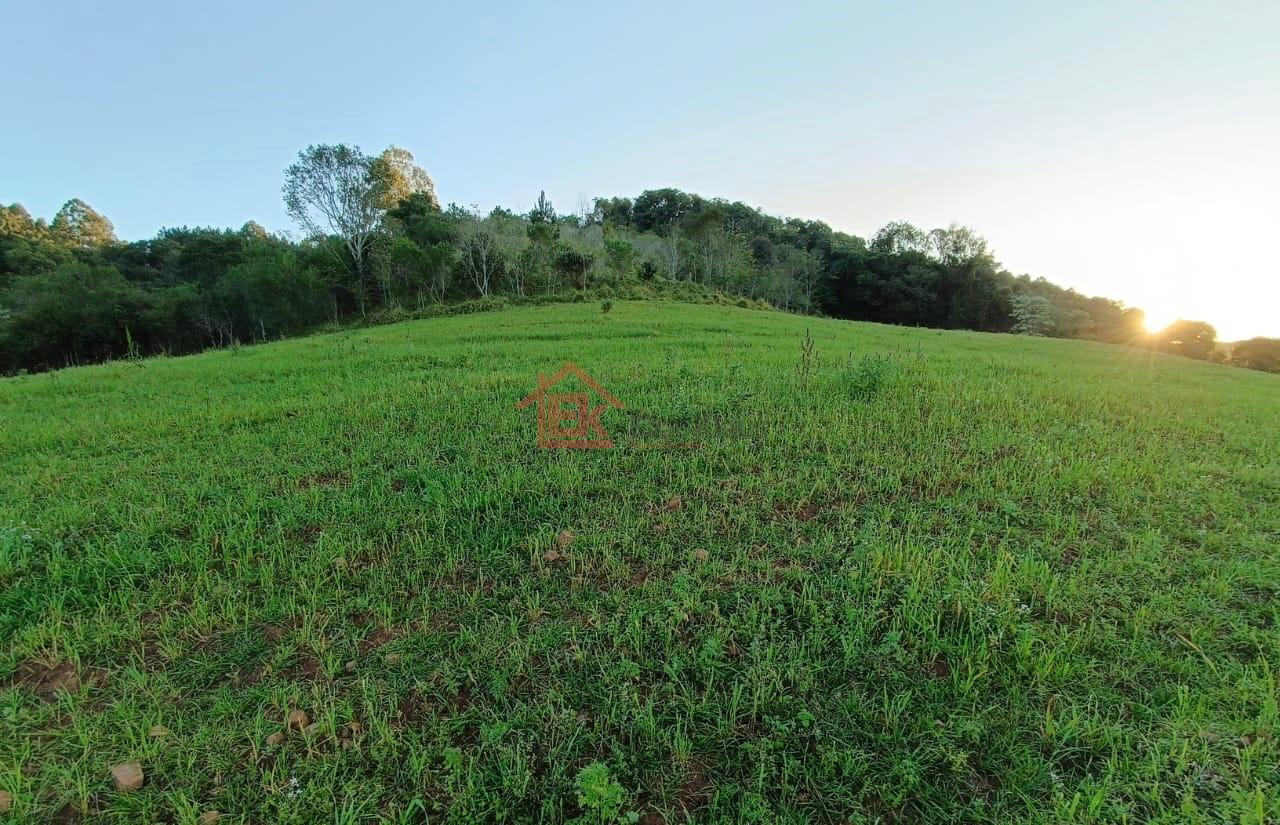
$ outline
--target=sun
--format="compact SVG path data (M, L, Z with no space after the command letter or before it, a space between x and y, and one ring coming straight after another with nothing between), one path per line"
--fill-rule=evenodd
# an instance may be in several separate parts
M1149 309L1144 312L1144 326L1148 333L1156 333L1161 331L1167 327L1180 316L1175 313L1158 309L1153 310Z

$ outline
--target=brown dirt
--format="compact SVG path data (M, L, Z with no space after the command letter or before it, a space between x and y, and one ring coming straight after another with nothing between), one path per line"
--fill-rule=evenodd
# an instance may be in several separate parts
M394 640L398 634L393 630L389 628L377 628L367 637L360 642L359 649L361 654L366 655L377 650L388 643Z
M67 662L51 665L31 660L27 660L19 665L10 683L10 687L19 687L34 692L45 700L52 701L61 690L73 693L78 691L84 682L91 682L95 674L89 672L83 679L72 662Z
M947 678L951 675L952 669L950 664L944 657L938 656L927 667L930 677L938 679L943 679Z
M319 487L345 487L350 485L351 479L347 473L338 471L330 471L322 473L314 474L300 478L297 483L299 489L304 490Z
M680 804L686 815L695 812L706 805L709 801L711 796L710 783L700 766L691 766L684 782L679 790L678 798Z
M413 692L409 694L400 701L397 707L397 714L398 718L396 723L397 727L412 727L420 724L428 718L430 711L430 704L417 693Z

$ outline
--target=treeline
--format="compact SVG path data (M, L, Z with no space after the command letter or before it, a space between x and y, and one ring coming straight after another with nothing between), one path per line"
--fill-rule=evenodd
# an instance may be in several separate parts
M1063 337L1083 337L1118 343L1135 343L1145 339L1142 312L1107 299L1086 297L1041 280L1015 276L1000 268L983 239L967 227L954 226L925 231L903 222L890 223L868 240L833 230L823 222L774 217L741 203L706 199L671 188L646 192L636 199L616 198L597 200L591 219L609 230L622 229L657 235L667 253L665 276L696 280L719 289L761 297L782 308L852 319L898 324Z
M1000 268L984 240L965 226L925 231L902 222L887 225L868 240L836 231L822 222L779 218L743 204L666 189L647 191L635 198L602 198L563 215L542 195L527 213L439 205L433 182L406 151L393 147L374 157L342 145L308 147L285 173L284 202L305 235L300 242L270 234L252 221L240 229L167 228L148 241L120 242L109 220L78 199L69 202L47 223L17 205L0 208L0 370L13 372L270 340L354 318L405 317L466 298L603 295L632 284L685 284L764 302L786 310L897 324L1080 338L1158 348L1198 358L1216 358L1260 369L1280 370L1280 340L1254 339L1224 353L1207 323L1180 321L1154 337L1145 331L1141 311L1104 298L1093 298Z

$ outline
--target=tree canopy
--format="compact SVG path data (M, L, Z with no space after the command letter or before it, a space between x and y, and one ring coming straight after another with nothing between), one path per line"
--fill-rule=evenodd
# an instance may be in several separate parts
M601 197L564 216L542 192L525 212L441 206L432 180L408 151L393 146L372 157L353 145L309 145L284 172L283 202L305 237L290 241L249 220L239 230L177 227L140 241L119 242L108 219L77 198L69 201L47 224L17 204L0 207L0 370L40 369L148 353L177 353L290 335L352 316L422 311L432 304L501 294L557 297L659 282L722 292L792 311L887 323L1096 340L1143 347L1273 371L1278 369L1275 339L1258 339L1223 348L1209 324L1183 320L1154 335L1144 331L1141 310L1004 270L981 235L960 224L927 230L903 221L889 222L868 240L834 230L824 222L773 216L740 202L706 198L669 187L625 197Z
M101 246L113 243L117 240L112 223L82 200L76 198L67 202L54 217L50 225L51 232L67 245L88 248Z
M398 185L397 171L390 160L369 158L357 146L339 145L313 145L299 153L298 160L286 170L283 194L288 214L313 237L336 236L344 245L357 272L363 273L369 245L386 211L390 188Z

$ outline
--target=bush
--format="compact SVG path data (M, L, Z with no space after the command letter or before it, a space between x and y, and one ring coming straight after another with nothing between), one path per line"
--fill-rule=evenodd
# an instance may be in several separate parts
M145 340L146 320L152 309L153 301L150 294L125 280L114 267L71 264L59 267L50 273L17 278L6 295L9 313L0 324L0 348L6 355L5 370L11 372L21 368L34 370L56 368L70 364L107 360L129 354L130 336Z
M1232 348L1228 359L1228 363L1246 368L1275 373L1280 373L1280 339L1259 337L1236 343Z
M418 312L412 314L412 317L423 318L440 317L469 314L502 309L519 302L510 300L503 296L490 296L454 303L445 303L431 305Z
M877 354L863 356L855 362L851 355L844 370L843 381L844 388L853 399L859 401L869 400L879 394L895 372L896 364L891 358Z
M277 253L273 250L264 250L242 263L232 267L215 282L209 296L212 312L225 319L235 340L264 340L300 332L322 322L325 318L327 299L324 285L290 252Z
M627 800L626 791L612 776L607 765L595 761L583 768L576 777L577 797L578 804L583 810L583 815L575 821L584 825L591 823L633 823L638 821L638 814L622 812Z

